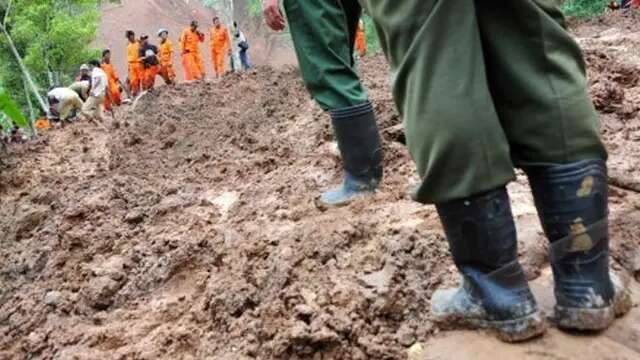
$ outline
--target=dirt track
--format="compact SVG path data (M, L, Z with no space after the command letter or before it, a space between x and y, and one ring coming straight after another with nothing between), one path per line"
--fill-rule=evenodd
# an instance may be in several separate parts
M382 57L371 57L361 66L385 136L387 176L379 195L342 209L319 209L312 197L341 179L327 116L317 109L302 87L296 70L263 68L214 83L181 85L147 94L134 108L124 108L107 132L85 123L49 133L33 143L15 148L0 173L0 358L88 359L405 359L409 348L417 342L427 342L427 348L442 349L437 358L448 358L447 344L437 343L439 330L430 321L429 298L438 285L455 283L456 277L435 211L411 202L406 194L416 180L414 168L403 145L387 84L386 66ZM611 49L600 35L629 20L620 16L598 23L580 24L575 30L587 50L593 98L602 115L603 133L611 152L612 198L612 252L616 268L629 275L640 276L640 188L638 164L640 160L640 64ZM511 185L520 238L522 260L532 280L544 274L546 249L524 179ZM640 325L636 322L625 330L638 335ZM638 51L640 42L624 43ZM555 332L545 339L561 341ZM610 349L612 357L625 355ZM477 340L464 333L462 339Z

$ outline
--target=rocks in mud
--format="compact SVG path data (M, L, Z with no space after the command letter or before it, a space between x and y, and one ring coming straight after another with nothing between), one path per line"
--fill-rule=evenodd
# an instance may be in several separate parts
M97 310L104 310L113 304L114 298L117 293L124 285L127 280L125 270L131 266L126 258L119 256L114 256L105 260L98 266L93 267L90 274L93 276L82 290L82 295L88 305Z
M594 104L597 110L607 113L617 112L620 109L625 98L624 88L612 81L608 80L604 80L594 83L591 87L591 92Z
M144 212L139 209L135 209L130 211L125 215L124 221L127 223L134 225L143 222L146 216Z
M46 347L48 338L47 334L39 331L34 331L29 334L26 340L26 345L24 350L30 353L38 353L42 351Z
M410 325L405 323L399 329L396 335L396 340L397 338L398 343L406 347L411 346L416 341L416 337L414 329Z
M416 343L410 347L408 351L408 360L422 360L424 357L426 353L425 352L424 346L420 343Z
M143 141L142 137L137 134L133 133L130 133L129 135L125 137L124 142L125 145L128 146L134 146L142 143Z
M46 207L24 207L18 211L14 223L14 231L16 239L20 240L20 237L36 229L46 218L50 210Z
M45 296L43 300L46 305L53 306L58 306L60 303L62 295L59 291L50 291L45 294Z
M392 265L387 264L382 270L378 271L368 274L362 275L360 278L366 288L373 290L377 294L381 295L389 293L389 286L391 282L395 269Z
M98 310L103 310L112 305L114 296L122 286L121 282L116 281L107 276L101 276L91 279L90 281L83 291L84 298L90 306Z

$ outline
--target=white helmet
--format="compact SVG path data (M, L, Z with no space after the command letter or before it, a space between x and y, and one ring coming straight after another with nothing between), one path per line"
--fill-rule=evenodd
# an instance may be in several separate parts
M167 33L167 34L169 33L167 29L163 28L162 28L160 29L159 29L157 34L159 38L163 33Z
M90 69L88 65L86 64L82 64L80 68L80 71L89 71Z

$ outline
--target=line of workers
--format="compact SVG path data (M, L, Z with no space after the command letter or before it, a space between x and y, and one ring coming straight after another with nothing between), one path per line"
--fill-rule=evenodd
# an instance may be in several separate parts
M50 90L48 97L51 114L60 121L71 120L78 112L85 118L101 121L103 116L103 109L111 113L114 105L119 106L123 101L122 92L125 91L129 100L136 97L141 91L152 89L159 75L167 85L175 84L176 74L174 60L174 46L169 37L169 30L161 29L157 32L160 43L158 47L150 43L148 34L137 38L133 30L126 31L125 35L128 41L127 49L128 75L126 85L122 83L111 61L111 51L107 49L103 51L101 61L93 60L87 65L82 65L76 81L70 87L57 87ZM235 71L235 64L239 63L242 69L247 70L251 68L247 52L249 48L247 39L236 23L233 24L233 42L227 27L223 25L218 17L214 17L210 35L210 49L214 73L217 79L226 73L226 59L230 57L231 71ZM179 46L185 81L203 80L206 74L204 60L199 45L205 41L205 34L198 30L198 22L194 20L180 35ZM360 57L366 56L367 44L363 21L361 21L357 29L355 40L355 52ZM232 42L237 49L232 51Z
M51 113L59 120L69 120L79 112L86 118L102 121L102 110L111 111L114 105L119 105L123 102L122 91L126 92L127 98L132 99L142 91L152 89L159 75L167 85L175 84L176 72L174 64L174 45L168 37L170 32L165 29L158 30L159 46L150 43L148 35L141 35L138 39L132 30L126 31L125 35L128 41L127 50L128 74L126 85L122 83L111 61L111 52L108 48L103 51L101 61L95 60L81 66L80 73L73 84L68 87L57 87L50 90L48 97ZM232 37L218 17L214 17L210 44L214 73L217 79L226 73L226 59L230 58L231 71L235 71L236 67L248 70L251 66L248 55L249 44L244 34L234 21ZM180 35L179 45L185 81L203 80L205 76L204 61L200 51L200 43L204 42L206 36L198 30L198 22L194 20Z
M137 39L134 32L130 30L125 33L127 38L128 84L132 96L136 96L139 91L151 88L155 82L156 76L161 76L165 83L171 84L175 81L174 52L173 43L168 38L169 32L162 28L158 33L161 45L157 47L148 41L148 36L144 35ZM251 67L247 53L249 46L246 38L235 22L234 25L233 34L236 51L232 50L232 40L228 29L222 23L218 17L214 17L210 35L210 47L214 73L217 78L221 77L226 71L226 59L230 58L233 71L238 60L242 68L246 70ZM200 50L200 43L204 43L205 35L198 28L198 22L193 20L189 28L184 30L180 36L179 45L185 81L202 80L206 74L204 60Z

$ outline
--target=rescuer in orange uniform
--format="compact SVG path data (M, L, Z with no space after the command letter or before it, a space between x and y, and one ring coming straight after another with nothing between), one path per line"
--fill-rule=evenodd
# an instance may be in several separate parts
M105 98L104 107L106 111L111 111L113 105L117 106L121 106L121 87L119 78L115 69L111 63L111 53L109 49L105 49L102 54L102 61L101 68L107 75L108 80L107 95Z
M161 29L157 32L160 39L159 55L160 63L160 69L159 74L168 85L174 84L176 76L174 67L173 58L174 51L172 42L168 38L168 30L164 29Z
M228 30L220 21L219 17L215 16L212 21L214 25L211 29L211 41L210 43L212 60L216 77L221 77L225 72L225 56L231 56L231 43Z
M136 39L134 31L128 30L126 33L126 38L128 39L129 43L127 47L128 73L128 80L131 96L135 96L139 93L144 74L144 68L139 56L140 45Z
M186 81L195 80L202 80L205 75L204 61L200 52L199 44L204 42L205 36L203 33L198 30L198 22L194 19L191 23L190 28L185 29L180 36L180 47L182 55L182 63L184 68L185 78Z
M160 64L158 56L158 48L154 45L150 44L148 40L148 35L144 35L140 37L140 48L139 53L140 59L143 64L144 71L143 82L143 88L145 91L154 88L156 78L160 70Z
M364 22L360 19L356 33L355 43L355 47L357 51L359 57L363 57L366 55L367 51L367 43L365 31Z

